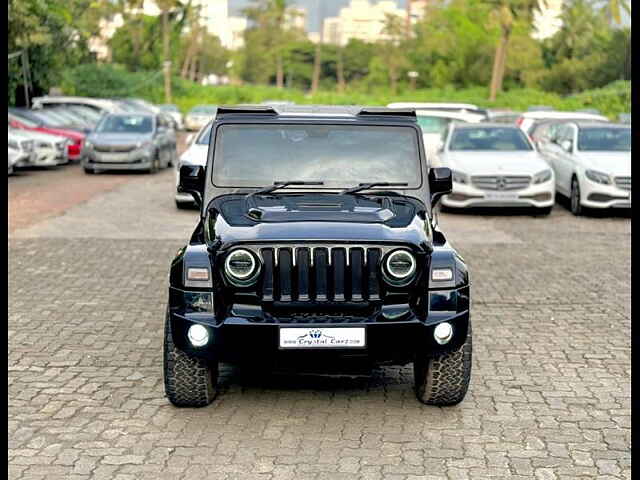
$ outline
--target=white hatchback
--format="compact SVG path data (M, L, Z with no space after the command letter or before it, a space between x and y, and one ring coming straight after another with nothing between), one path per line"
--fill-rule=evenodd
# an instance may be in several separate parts
M516 125L481 123L483 124L451 124L444 144L438 153L438 165L452 169L453 192L442 199L442 205L451 208L484 207L534 207L542 214L550 213L555 201L555 175L549 165L541 156L524 133Z

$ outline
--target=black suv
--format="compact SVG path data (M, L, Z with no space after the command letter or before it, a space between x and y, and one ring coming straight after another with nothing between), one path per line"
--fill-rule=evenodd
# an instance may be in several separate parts
M470 381L472 341L469 307L469 275L464 261L435 226L434 207L441 196L451 191L451 171L446 168L429 168L414 111L379 108L299 106L219 107L213 127L206 168L184 164L180 170L179 189L192 194L200 207L200 220L188 244L180 249L171 266L164 344L165 393L175 406L207 406L216 396L219 361L272 367L311 366L328 372L357 366L414 364L416 397L426 405L452 405L464 399Z

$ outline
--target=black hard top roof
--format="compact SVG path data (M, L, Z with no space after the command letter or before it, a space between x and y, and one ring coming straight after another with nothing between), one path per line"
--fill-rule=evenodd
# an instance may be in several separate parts
M248 117L255 118L272 118L321 119L328 120L349 119L354 120L361 119L365 120L374 117L378 119L401 120L415 122L416 118L415 109L402 108L398 109L383 107L375 107L350 105L346 106L330 105L234 105L218 107L217 118L225 117L244 118Z

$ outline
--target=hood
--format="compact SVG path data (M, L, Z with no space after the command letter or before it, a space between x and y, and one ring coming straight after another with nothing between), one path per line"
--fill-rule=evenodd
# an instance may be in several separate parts
M535 151L487 151L481 152L477 151L453 152L449 151L441 156L442 165L461 172L471 175L534 175L542 170L550 168L549 164Z
M595 170L615 176L631 176L631 152L605 151L599 152L578 152L577 155L581 161L581 163L585 168Z
M249 197L236 194L219 197L212 202L209 209L218 212L214 227L216 237L224 244L240 242L313 241L349 242L356 241L377 243L384 242L409 243L428 250L431 243L427 234L428 228L425 224L424 205L418 200L401 196L370 196L315 193L255 196Z
M206 166L208 149L208 144L199 144L193 143L180 157L180 162L203 166Z
M95 144L104 145L136 145L142 142L148 141L152 139L152 134L128 133L93 133L90 137L90 141Z

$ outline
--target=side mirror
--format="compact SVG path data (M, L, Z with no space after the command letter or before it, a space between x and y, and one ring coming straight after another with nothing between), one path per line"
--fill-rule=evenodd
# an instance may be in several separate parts
M570 154L572 147L572 141L570 140L563 140L560 144L561 148L567 152L569 152Z
M452 173L449 167L435 167L437 168L430 168L428 177L431 197L431 203L432 209L437 203L441 197L452 192Z
M202 205L202 199L204 195L205 183L205 170L202 166L194 165L184 165L180 167L178 191L192 194L194 200L199 207Z

